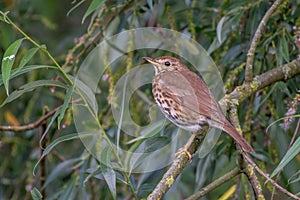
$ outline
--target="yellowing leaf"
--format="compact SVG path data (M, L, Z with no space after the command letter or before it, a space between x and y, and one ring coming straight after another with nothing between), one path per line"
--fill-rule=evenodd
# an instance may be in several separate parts
M227 200L236 190L236 185L234 185L230 187L219 199L220 200Z
M6 111L4 115L4 117L7 123L8 123L13 126L20 126L20 124L17 119L12 112L8 111Z

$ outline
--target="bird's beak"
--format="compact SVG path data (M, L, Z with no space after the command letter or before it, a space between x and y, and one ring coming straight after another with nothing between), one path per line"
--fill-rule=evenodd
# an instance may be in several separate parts
M143 57L146 61L154 65L158 66L160 64L153 59L154 58L149 57Z

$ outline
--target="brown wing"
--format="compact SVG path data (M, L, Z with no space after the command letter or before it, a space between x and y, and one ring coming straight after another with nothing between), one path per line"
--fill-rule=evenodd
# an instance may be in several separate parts
M166 73L162 73L162 76L166 76L159 80L160 87L164 88L164 92L172 94L173 100L180 104L183 112L192 116L200 118L200 115L205 116L209 124L225 131L235 139L237 143L241 145L243 149L249 152L254 152L253 148L249 145L247 141L242 137L226 118L221 109L219 105L211 94L208 88L203 80L196 74L188 70L179 71L174 71Z
M225 118L218 104L212 96L208 88L203 80L195 73L188 70L184 70L179 72L175 71L164 73L161 74L161 78L159 80L160 87L172 94L174 100L182 106L182 109L185 109L187 113L189 112L192 114L202 115L208 118L213 120L222 122L222 119Z
M188 70L184 70L179 72L175 71L164 73L162 73L160 78L158 83L166 95L170 96L176 102L181 105L181 110L194 118L196 117L200 118L200 115L205 116L207 119L209 124L225 131L230 135L241 145L243 149L249 152L254 152L253 148L249 145L247 141L242 137L226 118L221 109L219 105L211 94L208 88L203 80L196 74Z

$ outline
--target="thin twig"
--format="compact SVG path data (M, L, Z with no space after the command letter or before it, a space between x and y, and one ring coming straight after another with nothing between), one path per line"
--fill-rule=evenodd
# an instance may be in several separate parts
M257 76L250 82L246 82L243 84L235 88L234 91L224 97L221 101L223 102L227 102L226 100L230 99L234 99L240 103L246 99L257 91L266 87L276 82L281 81L285 81L291 78L300 74L300 60L294 60L282 66L277 67L262 74Z
M262 19L258 27L252 40L251 45L247 54L246 68L245 71L245 82L249 82L252 81L253 77L253 69L252 71L253 66L254 56L256 48L259 42L262 35L262 31L263 31L265 27L267 22L271 16L278 7L282 2L284 0L276 0L270 8L266 13Z
M44 52L55 65L60 73L62 74L69 84L73 85L73 82L67 74L58 63L50 53L45 46L41 45L40 45L34 40L29 36L21 29L6 15L5 16L5 20L6 20L20 33L29 41L43 52Z
M246 161L242 155L241 159L243 163L243 169L244 173L247 177L251 184L251 186L254 192L255 198L255 199L259 199L261 200L265 199L260 182L259 182L258 178L254 172L253 169L253 167L247 160Z
M60 107L56 107L56 108L48 112L41 117L41 118L34 122L30 123L26 125L18 126L0 126L0 131L10 131L19 132L33 129L38 127L42 125L44 121L50 117L55 114L55 113L59 108ZM75 103L81 102L82 101L81 97L70 102L70 104Z
M10 131L19 132L33 129L38 127L42 125L46 119L50 117L55 114L55 113L58 109L59 108L55 108L44 115L38 120L32 123L26 124L28 125L16 126L0 126L0 130L3 131Z
M41 159L40 163L39 180L40 180L41 194L44 197L42 198L46 198L46 192L44 188L43 187L45 182L46 176L46 156L45 156ZM39 139L41 139L43 135L43 134L47 128L47 123L44 119L40 127L39 128ZM47 137L45 137L42 141L40 151L40 158L42 157L45 147L46 149ZM44 109L43 114L46 115L48 111L47 110L49 109L45 108Z
M239 165L243 170L244 172L251 184L251 186L254 192L255 198L255 199L259 199L261 200L265 199L264 195L263 194L261 185L255 173L253 173L253 168L241 155L239 158ZM229 114L230 120L238 131L239 129L241 134L242 132L242 131L240 127L240 124L237 113L237 108L238 104L236 103L231 103L230 106L230 110ZM243 153L243 152L239 146L239 154L242 155Z
M217 179L213 182L208 185L200 190L199 191L188 198L185 200L196 200L202 197L208 193L208 192L213 190L222 184L230 180L237 175L241 173L241 170L237 167L235 168L226 174L225 174L221 177Z
M280 186L277 182L272 179L259 168L251 159L247 154L243 154L243 158L244 156L245 160L247 160L249 164L251 164L256 171L265 178L279 190L285 194L291 197L292 198L299 200L300 200L300 197L297 196L291 193L284 188Z

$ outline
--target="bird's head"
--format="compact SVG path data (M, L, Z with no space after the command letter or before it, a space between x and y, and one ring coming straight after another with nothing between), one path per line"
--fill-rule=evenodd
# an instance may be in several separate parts
M171 71L187 69L187 68L179 59L169 56L163 56L156 58L144 57L144 59L153 65L155 70L155 74L157 74L164 71Z

